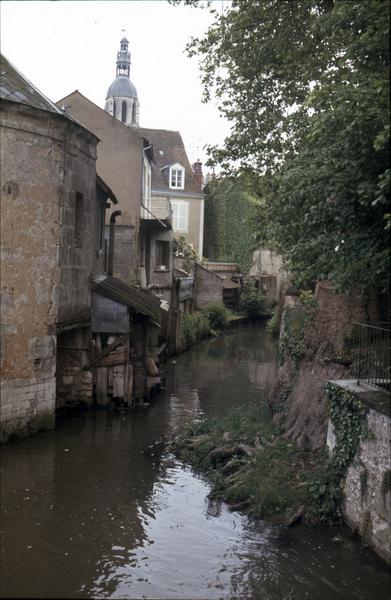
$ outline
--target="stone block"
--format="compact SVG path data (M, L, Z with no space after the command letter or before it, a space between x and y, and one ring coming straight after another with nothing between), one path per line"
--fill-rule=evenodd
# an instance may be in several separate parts
M56 341L55 336L41 336L30 338L28 342L28 358L32 360L42 358L47 358L54 357L56 352Z

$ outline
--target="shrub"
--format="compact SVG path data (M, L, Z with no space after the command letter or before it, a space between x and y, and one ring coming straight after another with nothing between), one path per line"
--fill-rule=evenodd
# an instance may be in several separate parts
M201 312L196 312L191 314L185 314L183 318L183 331L182 335L186 345L190 345L210 334L210 327L209 322L206 316Z
M197 254L194 249L192 245L182 236L178 238L174 238L173 243L173 248L174 256L180 258L184 258L183 264L183 268L189 273L193 273L193 267L194 263L197 259Z
M255 285L251 280L247 280L244 285L240 301L239 309L247 315L247 316L252 318L257 316L261 312L265 309L265 296L263 293L256 289Z
M228 320L229 312L227 308L221 303L215 302L217 303L212 303L206 306L202 311L204 315L208 320L209 324L212 329L222 329L226 328L228 324Z

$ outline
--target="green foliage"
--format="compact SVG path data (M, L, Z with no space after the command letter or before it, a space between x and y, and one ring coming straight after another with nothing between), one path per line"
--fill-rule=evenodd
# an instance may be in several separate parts
M287 352L297 365L303 356L304 354L304 336L305 318L302 319L300 314L296 315L296 309L286 306L283 310L281 320L281 326L282 328L279 340L279 347L280 365L284 364L287 358Z
M281 319L282 329L279 342L280 365L284 364L288 353L297 365L305 353L305 330L311 322L313 318L314 310L317 304L314 294L308 290L300 292L300 299L305 312L298 307L291 307L287 306L283 309Z
M209 8L215 20L203 38L191 40L187 53L200 61L205 101L216 97L221 112L230 123L231 131L223 148L210 147L211 162L220 164L226 172L253 172L259 177L258 190L260 197L259 242L271 240L298 284L329 278L340 289L376 287L383 290L389 290L390 171L389 166L389 0L234 0L218 10L212 2ZM195 6L206 4L188 0Z
M280 330L281 314L281 308L280 304L278 304L273 307L272 311L272 315L270 319L268 321L266 327L267 330L272 336L277 338L279 335Z
M309 489L320 519L326 521L333 521L341 518L340 506L343 498L342 490L348 469L356 454L361 440L368 438L370 434L366 420L367 409L355 395L336 384L328 382L324 385L329 405L329 415L335 430L336 444L331 455L327 461L321 475L316 477L312 482Z
M183 317L183 327L182 336L185 347L188 347L200 340L210 335L212 329L217 330L224 329L228 326L229 310L221 303L211 303L201 311L197 311L193 313L186 313Z
M208 304L202 311L203 315L207 318L210 328L219 330L224 329L228 326L229 310L221 303L216 302Z
M256 221L257 209L257 201L254 195L255 184L249 177L215 179L209 182L205 188L205 225L204 252L210 259L228 262L234 262L238 264L242 272L247 273L252 265L252 254L257 246L256 235L257 225Z
M210 327L208 319L206 315L201 312L196 312L194 313L188 313L183 316L183 339L186 346L189 346L200 340L204 338L210 334Z
M254 318L256 317L265 310L265 297L263 293L256 289L254 282L250 280L246 280L244 284L240 299L239 310L244 313L250 318Z
M176 257L189 258L196 261L197 255L191 244L188 242L186 240L183 236L179 236L178 238L174 238L173 243L173 248L174 256Z

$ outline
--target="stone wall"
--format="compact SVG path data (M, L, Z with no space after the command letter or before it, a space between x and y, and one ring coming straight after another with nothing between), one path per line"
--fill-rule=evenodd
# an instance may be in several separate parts
M56 381L55 375L47 378L36 377L6 380L1 381L1 416L0 443L17 438L28 436L40 430L53 428L55 423L55 403Z
M375 549L377 553L391 563L391 506L390 473L391 468L390 453L391 429L389 416L381 413L371 408L368 414L368 425L373 437L362 442L353 463L349 468L344 488L345 499L343 512L345 520L353 527L358 529L364 540Z
M91 334L89 328L81 328L63 332L57 336L57 363L56 378L57 382L56 395L56 410L60 409L66 406L77 406L82 402L86 404L92 404L93 400L93 376L91 371L82 369L90 362L89 358L91 343Z

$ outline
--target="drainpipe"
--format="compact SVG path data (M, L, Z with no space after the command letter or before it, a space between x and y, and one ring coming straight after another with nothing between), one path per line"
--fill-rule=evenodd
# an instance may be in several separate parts
M108 262L108 275L113 277L114 254L115 229L115 222L116 218L122 214L120 210L117 210L112 213L110 217L109 245Z

